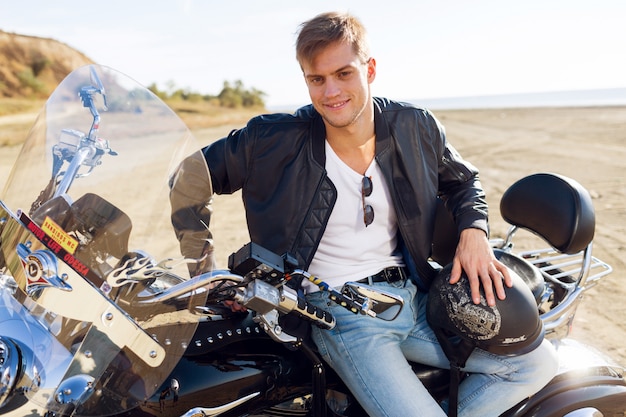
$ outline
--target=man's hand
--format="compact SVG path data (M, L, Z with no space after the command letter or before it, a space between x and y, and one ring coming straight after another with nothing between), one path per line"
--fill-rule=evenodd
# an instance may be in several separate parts
M472 300L476 304L480 304L480 286L482 285L488 305L495 306L495 295L501 300L505 300L505 293L504 286L511 287L512 281L507 267L496 259L484 231L478 229L470 228L462 231L453 262L450 279L451 284L458 282L464 270L470 282Z
M221 304L229 309L233 312L237 313L238 312L247 312L247 308L241 304L236 301L226 299L228 300L224 300L219 304ZM226 281L220 281L211 283L208 287L210 291L223 291L227 287L231 286L236 284L234 282Z
M226 300L222 303L226 306L232 310L230 311L237 312L247 312L247 308L244 306L235 301L231 300Z

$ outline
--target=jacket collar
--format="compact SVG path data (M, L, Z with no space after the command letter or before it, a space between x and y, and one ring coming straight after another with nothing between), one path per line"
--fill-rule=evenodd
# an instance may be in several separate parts
M321 167L325 167L325 162L326 158L325 153L325 144L326 132L324 123L322 118L320 114L311 106L313 115L312 120L311 130L311 134L313 145L313 156L315 161L319 163Z
M384 116L383 109L388 101L385 99L375 97L373 100L374 102L374 117L376 140L376 155L379 155L387 149L390 145L392 138L388 123Z

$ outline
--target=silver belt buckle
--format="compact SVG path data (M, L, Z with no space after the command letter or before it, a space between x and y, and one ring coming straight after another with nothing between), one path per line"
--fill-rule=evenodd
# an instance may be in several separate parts
M394 267L388 267L383 270L383 275L387 283L391 283L391 279L393 278L393 271Z
M397 278L394 282L404 281L406 277L405 278L404 269L401 267L389 267L384 270L384 275L387 282L392 282L391 279ZM395 274L399 275L396 277L393 275Z

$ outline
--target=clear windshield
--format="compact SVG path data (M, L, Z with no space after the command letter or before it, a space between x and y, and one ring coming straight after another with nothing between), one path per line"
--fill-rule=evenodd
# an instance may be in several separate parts
M68 406L76 416L105 416L119 413L150 397L178 362L197 326L196 307L204 305L205 291L196 289L161 302L153 301L161 291L188 278L187 266L182 260L177 240L170 221L168 178L183 157L198 148L185 124L155 95L126 76L106 67L88 66L73 71L52 94L31 130L9 178L3 194L0 217L10 219L2 228L2 258L15 283L0 283L0 308L5 312L0 318L0 336L12 338L33 351L24 353L29 361L27 374L34 380L26 394L30 400L52 411L68 412Z

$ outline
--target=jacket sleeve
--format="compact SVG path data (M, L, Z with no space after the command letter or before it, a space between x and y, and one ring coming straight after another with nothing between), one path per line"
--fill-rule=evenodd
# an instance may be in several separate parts
M254 130L254 125L249 123L246 128L234 130L226 137L218 140L189 156L182 162L170 180L171 221L180 244L181 252L184 257L190 260L189 269L192 276L214 269L215 265L212 235L209 228L212 215L212 202L213 194L230 194L242 188L245 182L249 163L254 146L248 131L250 129Z
M442 151L439 163L439 195L454 218L459 232L468 228L482 229L488 236L488 209L484 191L480 182L478 169L463 158L451 144L447 142L444 128L436 121L441 137Z
M209 229L210 220L212 213L212 198L213 190L207 165L201 151L197 151L182 162L170 179L170 189L171 221L180 244L181 254L190 261L189 270L192 276L214 269L215 263L213 254L214 250L212 235Z
M216 141L202 149L203 155L209 170L213 187L213 191L217 194L231 194L243 188L247 177L255 148L254 134L256 130L254 119L249 122L247 126L241 129L234 130L226 137Z

